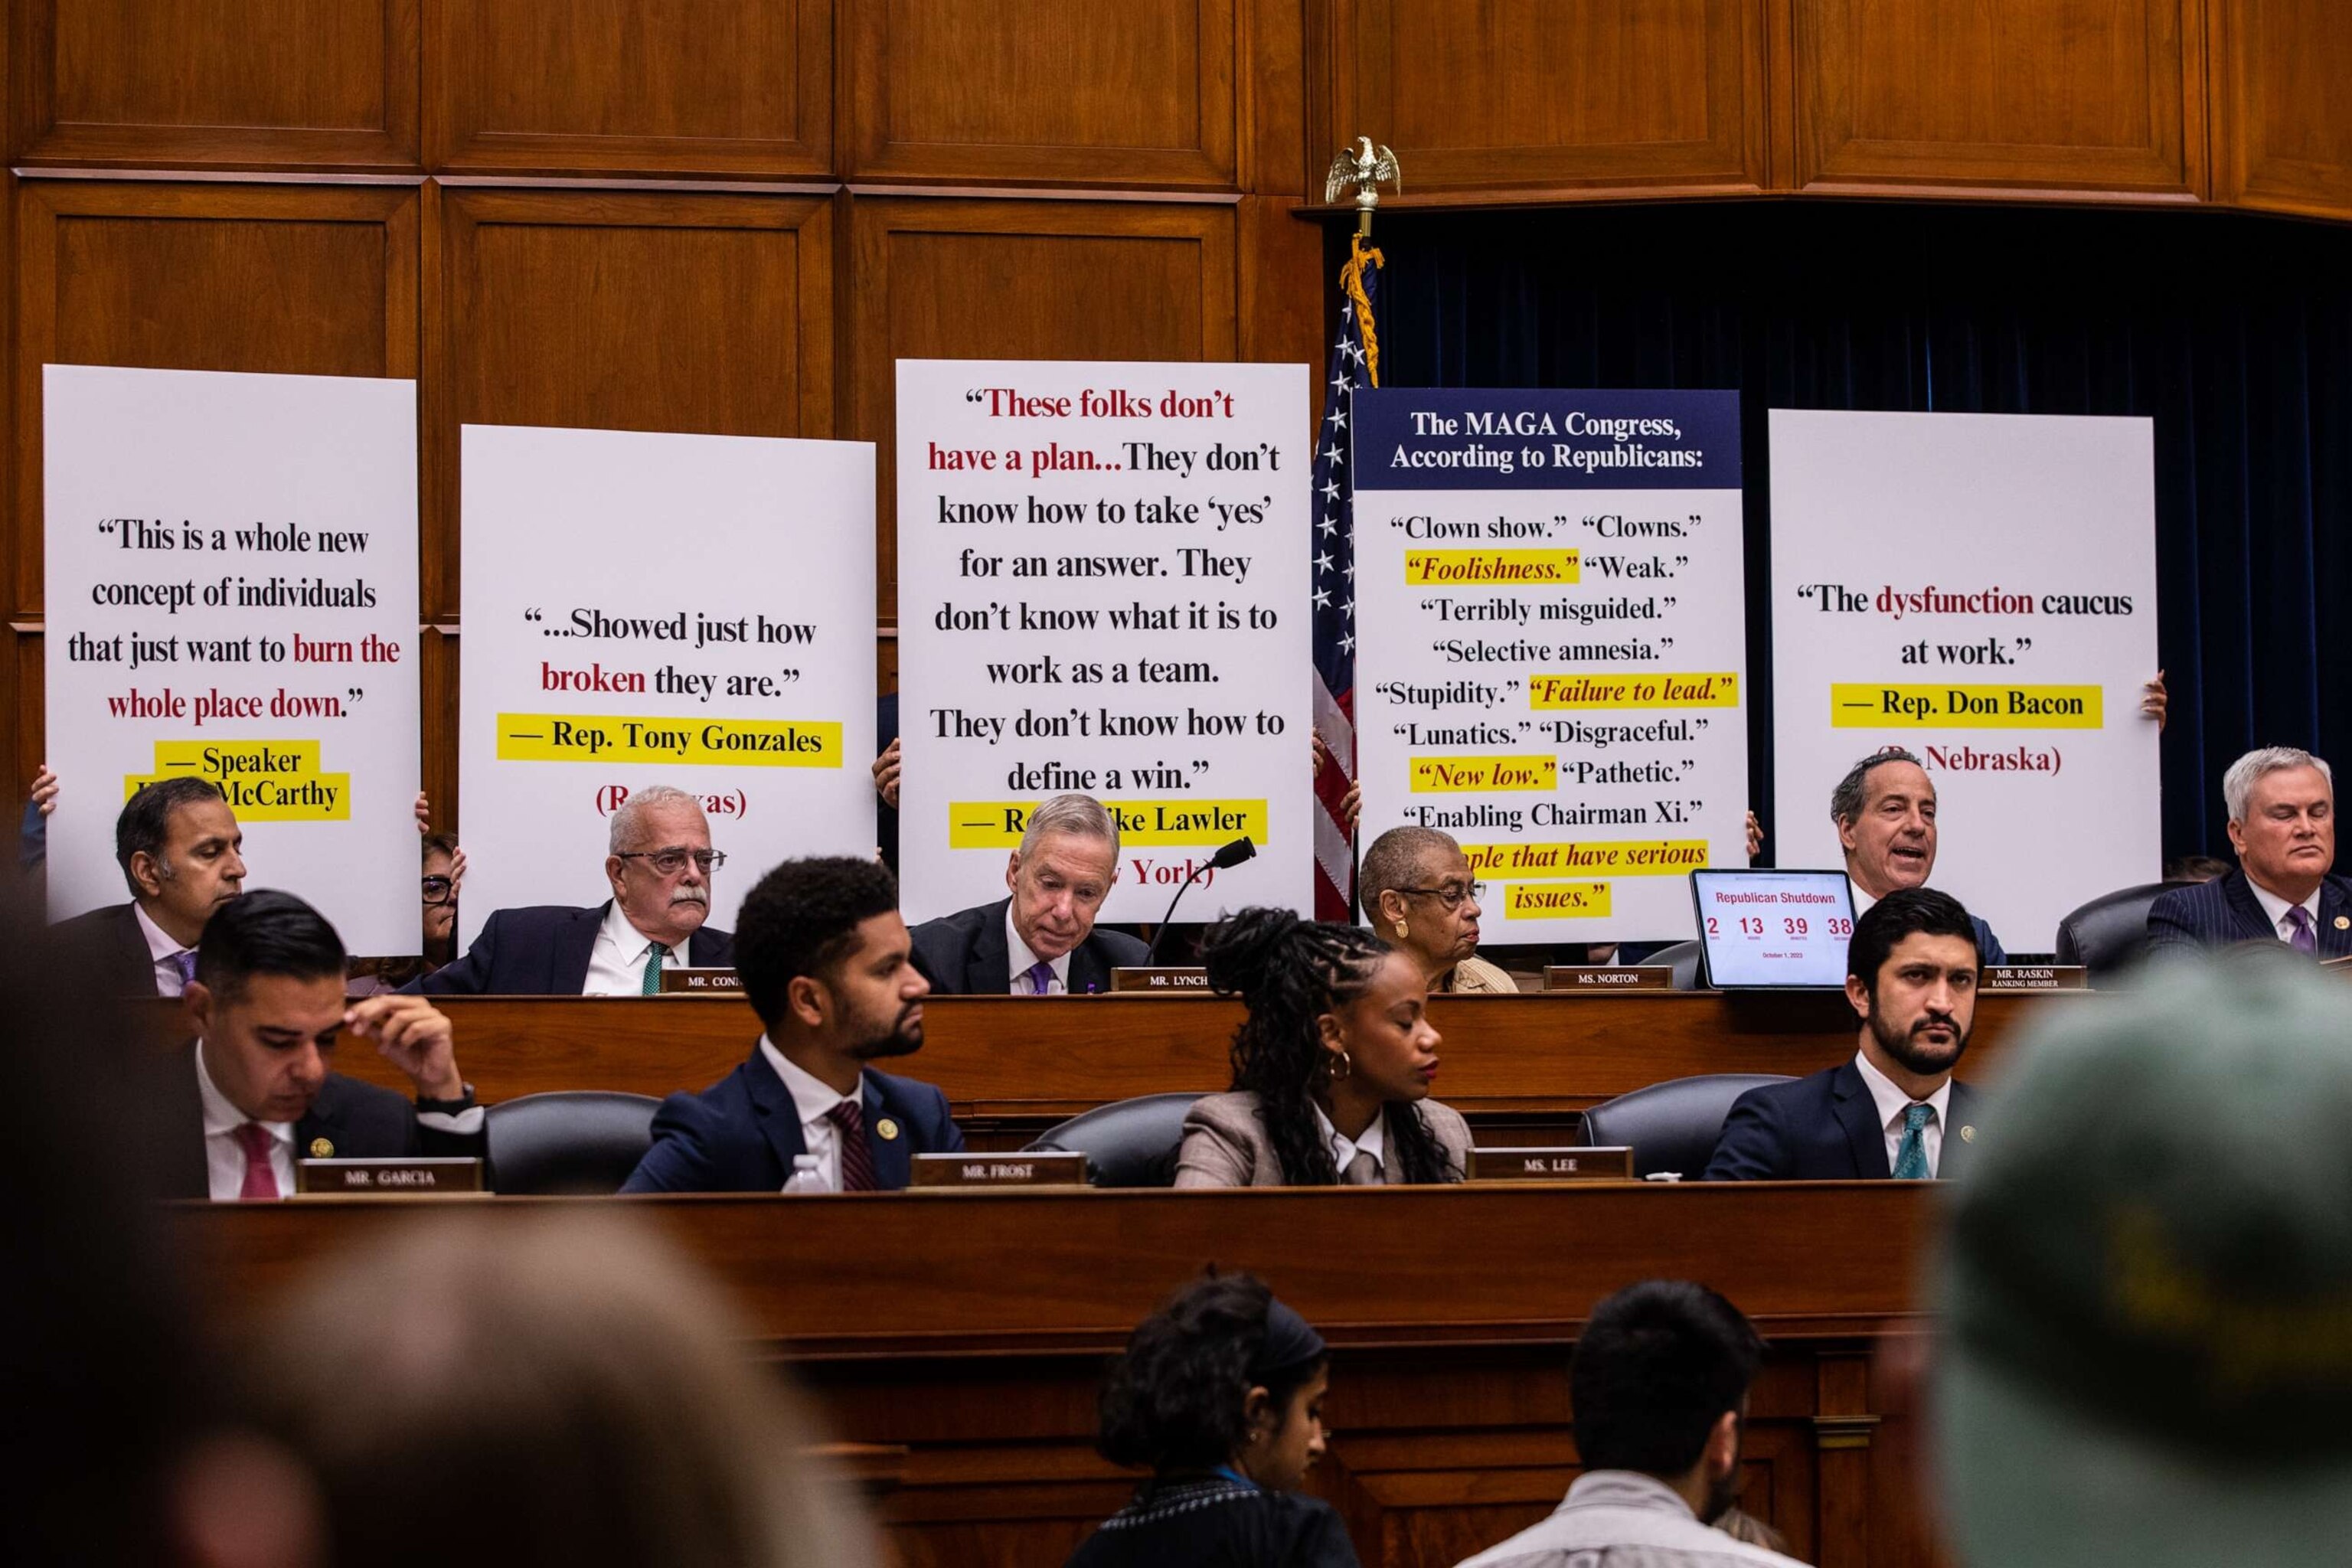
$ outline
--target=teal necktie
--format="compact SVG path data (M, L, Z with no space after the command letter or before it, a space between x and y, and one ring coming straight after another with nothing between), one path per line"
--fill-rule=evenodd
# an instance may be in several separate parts
M1935 1115L1933 1106L1916 1102L1906 1109L1904 1131L1892 1173L1895 1180L1922 1180L1931 1178L1924 1144L1924 1131Z
M670 950L667 945L652 942L643 975L641 994L654 995L660 994L663 962Z

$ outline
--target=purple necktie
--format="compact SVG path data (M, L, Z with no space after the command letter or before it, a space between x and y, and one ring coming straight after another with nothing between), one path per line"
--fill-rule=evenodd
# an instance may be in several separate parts
M2311 917L2307 910L2299 905L2290 908L2285 918L2293 929L2289 942L2297 952L2316 956L2315 936Z
M194 950L183 950L170 956L178 970L184 987L194 983L198 955Z
M1048 994L1053 971L1051 963L1040 962L1023 973L1030 986L1029 994L1040 996Z

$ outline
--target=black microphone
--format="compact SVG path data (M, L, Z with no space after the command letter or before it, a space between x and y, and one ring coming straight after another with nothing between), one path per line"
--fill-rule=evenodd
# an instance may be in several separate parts
M1146 967L1153 963L1160 943L1170 929L1169 923L1181 899L1204 869L1223 869L1236 866L1254 858L1256 852L1254 842L1244 835L1219 848L1204 866L1194 866L1173 898L1147 952Z

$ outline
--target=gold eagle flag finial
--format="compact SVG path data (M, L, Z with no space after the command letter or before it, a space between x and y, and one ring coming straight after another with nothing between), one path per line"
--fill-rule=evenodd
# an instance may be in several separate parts
M1335 205L1349 189L1355 189L1359 237L1370 236L1371 217L1380 202L1379 186L1385 184L1401 195L1401 170L1393 151L1384 145L1377 147L1368 136L1359 136L1353 152L1343 150L1337 154L1327 176L1325 203Z

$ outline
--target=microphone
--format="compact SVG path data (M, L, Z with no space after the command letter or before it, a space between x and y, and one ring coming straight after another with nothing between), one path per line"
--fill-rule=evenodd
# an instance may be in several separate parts
M1173 898L1147 952L1146 966L1150 966L1155 959L1160 943L1170 929L1169 922L1183 895L1205 869L1223 869L1236 866L1254 858L1256 852L1254 843L1246 835L1234 840L1218 849L1203 867L1196 865L1190 872Z

